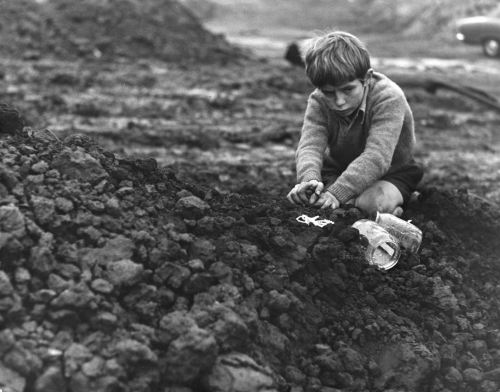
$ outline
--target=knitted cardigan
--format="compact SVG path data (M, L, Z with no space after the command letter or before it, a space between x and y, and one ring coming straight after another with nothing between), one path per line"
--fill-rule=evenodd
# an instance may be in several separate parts
M296 153L297 182L313 180L322 181L322 170L333 172L338 176L334 182L327 185L327 189L342 203L356 197L372 184L390 171L413 160L413 150L416 142L415 137L413 116L409 105L401 88L383 74L375 72L368 81L365 93L360 107L351 123L347 124L335 111L329 108L326 98L319 89L315 89L309 96L299 143Z

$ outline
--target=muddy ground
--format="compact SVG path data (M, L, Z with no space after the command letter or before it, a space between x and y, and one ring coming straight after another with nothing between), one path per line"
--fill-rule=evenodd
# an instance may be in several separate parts
M78 391L170 392L219 391L424 391L428 392L500 390L499 234L499 112L450 91L430 93L418 87L405 89L415 115L419 142L417 157L427 168L418 197L403 215L423 230L423 243L418 254L403 253L396 267L384 272L364 262L364 242L349 225L364 216L356 209L342 209L323 215L336 223L322 228L304 226L294 219L304 213L315 216L317 211L293 207L284 197L295 181L293 155L310 86L302 70L282 62L243 58L231 63L179 64L147 59L104 61L6 58L1 60L0 101L18 107L28 125L16 132L4 123L0 140L0 386L5 391L27 392ZM446 68L413 60L410 66L380 61L376 67L390 75L436 75L488 89L498 78L496 61L458 63Z
M97 64L41 60L3 62L2 99L18 106L29 126L15 135L2 135L1 147L1 320L0 347L2 369L0 383L16 391L199 391L497 391L500 384L499 274L498 219L498 114L466 98L445 91L432 95L418 88L406 91L415 114L420 145L417 156L427 166L420 197L404 214L425 233L419 254L404 253L392 271L381 271L363 261L364 244L350 225L364 216L356 209L339 210L326 216L336 223L322 229L301 225L294 219L302 213L317 214L288 204L284 197L294 182L293 153L309 86L301 69L255 61L231 66L182 66L152 62Z

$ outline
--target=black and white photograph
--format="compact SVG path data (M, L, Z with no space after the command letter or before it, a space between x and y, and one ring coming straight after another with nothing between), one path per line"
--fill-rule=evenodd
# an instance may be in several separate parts
M0 392L500 392L500 1L487 0L0 0Z

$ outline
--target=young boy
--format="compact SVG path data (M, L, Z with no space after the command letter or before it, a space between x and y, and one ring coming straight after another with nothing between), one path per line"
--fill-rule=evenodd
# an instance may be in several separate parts
M286 197L294 204L336 209L342 204L351 203L367 213L388 212L398 216L402 214L402 208L423 176L423 171L413 158L415 139L413 115L402 90L386 76L371 69L370 57L363 43L356 37L346 32L334 31L319 37L312 41L305 55L306 74L316 88L309 96L300 139L296 153L297 184Z

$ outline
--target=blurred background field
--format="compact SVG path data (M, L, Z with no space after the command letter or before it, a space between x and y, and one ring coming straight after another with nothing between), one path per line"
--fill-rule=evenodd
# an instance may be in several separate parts
M292 40L310 36L316 32L332 29L340 29L349 31L357 35L367 43L373 55L377 57L392 57L421 56L445 58L474 58L479 50L464 46L455 39L455 22L457 18L479 15L495 15L499 13L500 6L497 0L426 0L418 1L396 0L279 0L275 1L255 0L234 1L222 0L183 0L182 2L191 9L210 30L222 33L234 42L257 46L266 54L272 54L272 49L282 49L283 44Z

